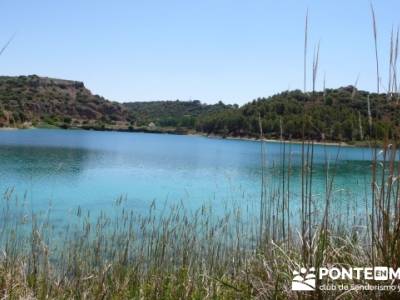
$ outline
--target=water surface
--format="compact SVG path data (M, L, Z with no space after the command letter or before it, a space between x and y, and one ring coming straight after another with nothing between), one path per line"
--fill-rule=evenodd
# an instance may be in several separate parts
M8 188L15 188L15 193L20 199L25 198L33 210L46 209L49 205L62 218L64 213L79 206L90 211L110 210L118 197L123 196L128 206L145 214L151 202L172 204L181 202L189 209L195 209L205 203L209 204L217 211L222 210L225 205L233 203L240 206L257 208L261 189L261 165L260 142L235 140L217 139L195 136L135 133L103 132L72 130L34 130L0 131L0 191L4 192ZM365 201L365 189L370 167L370 149L358 148L316 145L314 149L313 184L316 202L325 190L327 161L330 165L330 174L336 165L334 192L340 205L344 207L355 207ZM282 190L282 159L285 152L285 173L290 160L291 168L291 182L290 195L291 207L295 208L299 206L301 162L301 144L285 145L285 150L280 143L265 143L267 171L267 184L269 190Z

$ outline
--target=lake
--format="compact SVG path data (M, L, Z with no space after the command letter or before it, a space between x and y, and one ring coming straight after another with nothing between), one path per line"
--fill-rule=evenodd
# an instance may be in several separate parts
M261 188L261 165L260 142L162 134L103 132L75 130L55 130L33 129L29 130L0 131L0 190L3 194L9 188L14 188L14 197L25 200L32 210L46 210L50 205L58 218L62 219L66 212L79 207L93 212L110 211L118 198L123 197L125 205L140 213L146 214L149 206L153 201L159 206L181 203L189 210L195 209L206 203L218 213L231 203L248 211L257 211ZM370 150L366 148L359 148L315 145L314 150L313 183L313 194L316 202L323 198L325 187L326 161L330 163L330 174L336 165L334 193L335 202L339 207L355 209L365 207L365 196L370 167ZM274 142L265 142L266 178L269 191L281 190L283 151L285 151L287 167L290 152L291 176L290 200L294 215L299 206L301 174L301 144L286 144L284 150L282 144Z

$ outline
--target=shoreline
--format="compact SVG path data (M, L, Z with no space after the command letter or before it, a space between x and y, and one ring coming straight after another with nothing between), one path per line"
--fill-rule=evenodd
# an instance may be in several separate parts
M0 131L12 131L19 130L22 128L8 127L2 127L1 126Z
M187 131L170 128L154 128L150 129L139 127L141 128L113 128L107 127L103 128L93 127L71 127L67 128L59 126L50 127L42 126L36 127L30 126L21 128L19 127L1 127L0 131L7 131L37 129L53 129L68 130L101 131L124 132L131 132L155 134L167 134L180 135L195 136L204 137L212 139L221 139L243 141L259 142L261 141L271 143L282 143L282 142L294 144L301 144L304 142L300 140L285 140L266 138L261 139L252 137L245 137L226 136L211 134L209 135L205 133L193 131L191 130ZM315 145L327 146L346 147L369 147L367 141L356 141L352 144L345 142L327 141L323 142L319 141L315 141L309 140ZM381 146L380 142L378 142L378 146Z
M197 133L191 135L201 136L204 136L209 138L234 140L247 141L260 142L260 141L272 143L280 143L282 142L294 144L300 144L304 143L300 140L290 140L270 139L266 138L260 139L249 137L237 137L229 136L225 137L216 135L210 135L196 134ZM343 142L331 142L327 141L327 142L314 141L310 140L310 142L312 142L316 145L334 146L349 147L357 147L357 145L353 145ZM364 145L360 145L359 147L364 147Z

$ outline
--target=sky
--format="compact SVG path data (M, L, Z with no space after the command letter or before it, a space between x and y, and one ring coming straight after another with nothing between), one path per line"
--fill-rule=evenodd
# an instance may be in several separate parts
M347 1L295 0L272 1L266 0L183 0L179 1L169 0L112 0L68 0L62 1L46 0L0 0L0 45L4 45L15 32L14 39L0 58L0 75L36 75L83 81L92 92L114 101L187 100L200 100L207 103L223 102L243 104L258 97L265 97L284 90L303 88L303 61L304 21L307 8L309 12L309 35L308 78L311 79L312 52L316 44L320 41L320 59L317 88L322 89L324 75L326 79L326 87L334 88L355 83L358 77L358 88L376 91L374 49L371 19L370 1L358 0ZM390 35L391 29L400 25L400 1L396 0L373 1L378 25L378 46L383 88L387 80L387 71ZM312 86L309 80L308 89Z

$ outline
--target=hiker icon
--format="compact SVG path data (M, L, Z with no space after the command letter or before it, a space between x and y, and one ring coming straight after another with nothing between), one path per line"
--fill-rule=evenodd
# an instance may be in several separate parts
M315 291L316 281L315 268L313 267L309 269L303 268L300 269L300 272L296 271L293 271L292 290L295 291Z

